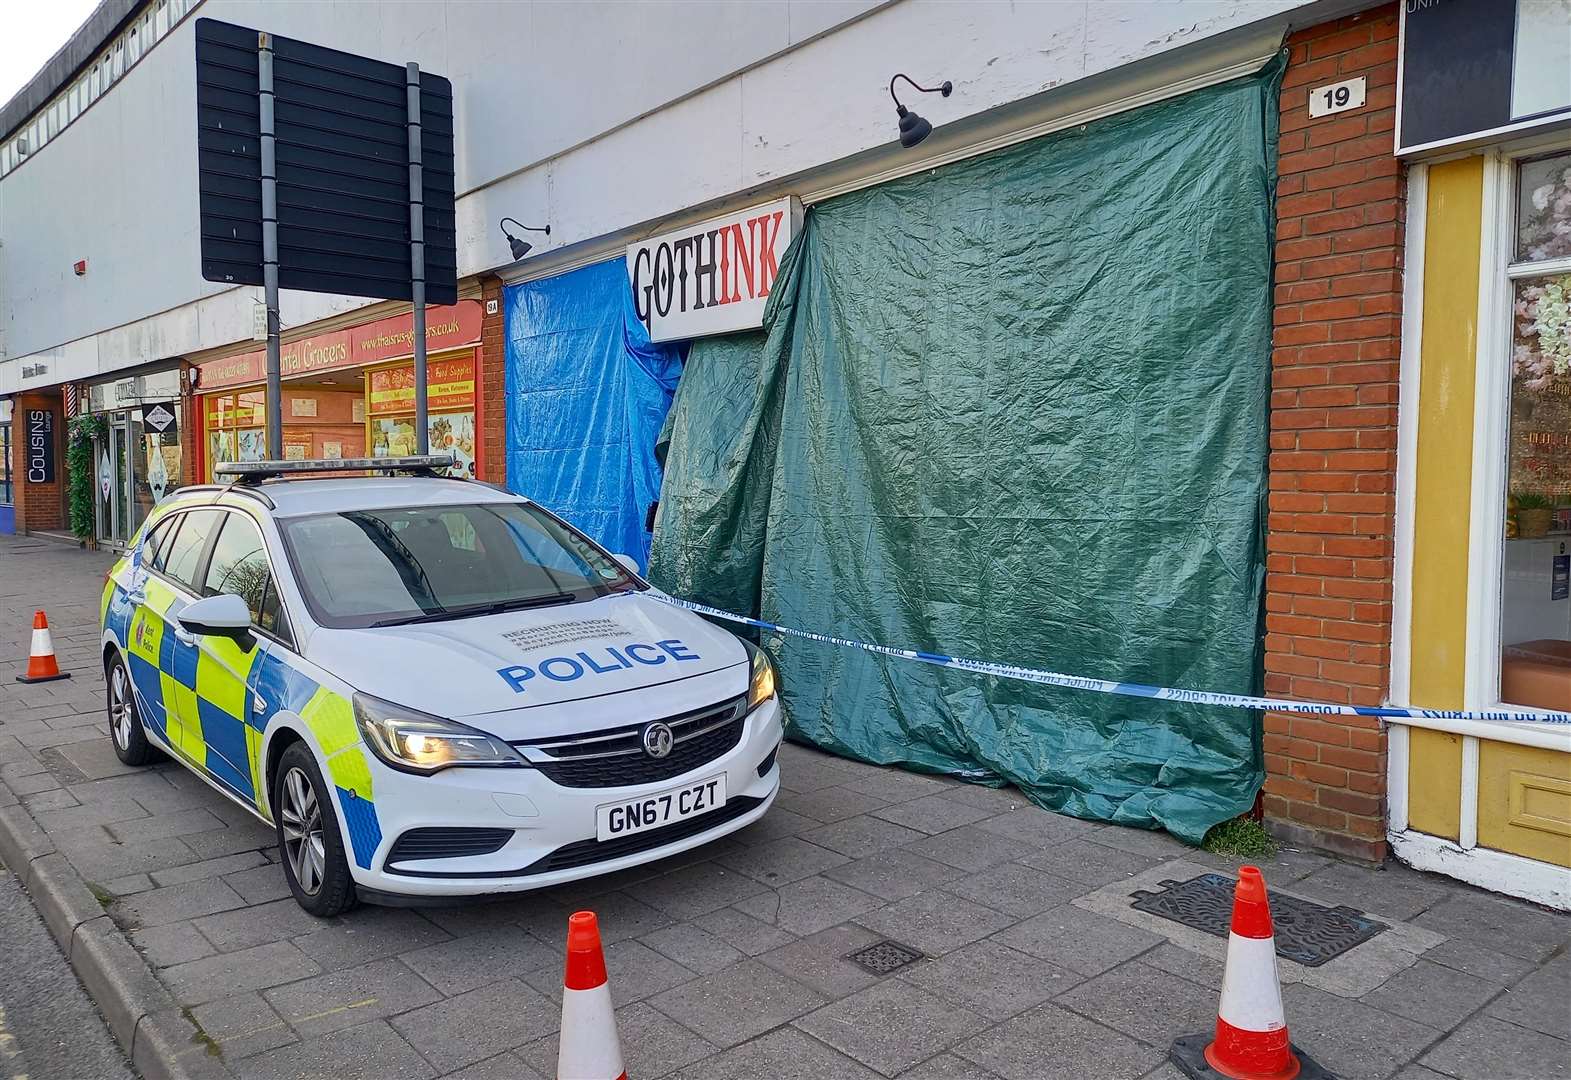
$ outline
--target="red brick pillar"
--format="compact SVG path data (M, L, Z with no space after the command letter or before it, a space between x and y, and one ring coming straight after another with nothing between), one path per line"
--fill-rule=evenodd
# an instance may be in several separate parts
M12 421L15 526L18 534L43 530L54 531L68 528L64 506L67 475L65 456L67 436L62 393L57 389L20 394L14 401ZM30 440L28 413L35 410L47 410L53 414L54 480L48 484L34 483L28 479L27 452Z
M1265 672L1267 694L1346 704L1382 704L1389 686L1404 191L1401 167L1392 154L1399 9L1392 5L1294 32L1282 91L1275 290ZM1385 857L1385 734L1376 718L1266 715L1264 811L1271 831L1290 839L1371 860ZM1367 104L1356 110L1309 119L1309 90L1362 75L1366 78Z
M179 432L179 439L181 446L181 484L189 485L206 482L203 458L203 400L192 393L191 374L196 366L182 362L180 373L181 428Z
M481 279L484 311L481 341L481 392L483 400L481 479L498 484L506 484L505 451L505 311L502 299L503 286L500 278L488 276Z

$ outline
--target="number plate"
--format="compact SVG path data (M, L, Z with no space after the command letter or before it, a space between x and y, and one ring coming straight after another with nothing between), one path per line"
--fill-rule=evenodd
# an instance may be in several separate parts
M723 774L662 792L626 801L597 807L597 840L605 841L654 829L718 809L726 803L725 778Z

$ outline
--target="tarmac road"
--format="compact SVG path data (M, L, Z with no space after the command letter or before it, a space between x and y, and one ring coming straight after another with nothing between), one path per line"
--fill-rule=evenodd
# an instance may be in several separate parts
M134 1080L135 1075L97 1010L69 966L16 876L0 865L0 1080Z

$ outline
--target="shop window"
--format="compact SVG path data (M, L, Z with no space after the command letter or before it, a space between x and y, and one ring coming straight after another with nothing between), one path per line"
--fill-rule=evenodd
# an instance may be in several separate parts
M1571 153L1519 164L1513 260L1508 270L1511 316L1507 507L1501 595L1501 699L1509 704L1571 710L1571 267Z
M12 475L12 426L9 422L0 425L0 504L8 505L14 503L14 491Z

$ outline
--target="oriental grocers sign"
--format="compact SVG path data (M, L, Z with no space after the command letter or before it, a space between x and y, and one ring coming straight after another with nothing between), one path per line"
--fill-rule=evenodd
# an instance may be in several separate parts
M281 376L286 379L326 371L408 358L413 353L413 321L409 313L358 326L283 343L280 349ZM483 317L479 301L461 299L456 305L427 307L427 350L434 353L479 342ZM199 365L198 390L203 393L220 388L243 386L262 382L266 376L265 350L260 350L208 362Z
M767 299L779 274L779 259L800 229L803 209L794 197L766 203L629 245L626 258L636 313L655 342L686 339L761 327Z

